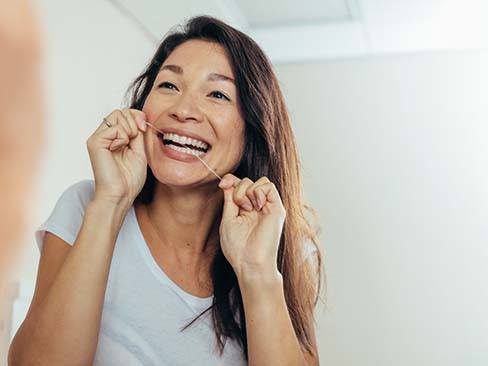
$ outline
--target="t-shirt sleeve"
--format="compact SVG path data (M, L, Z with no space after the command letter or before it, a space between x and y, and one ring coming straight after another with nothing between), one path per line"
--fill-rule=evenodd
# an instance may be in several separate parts
M35 232L35 239L39 249L41 252L45 233L48 231L59 237L69 244L73 245L77 237L83 221L85 209L93 196L95 188L95 182L92 180L83 180L68 187L61 195L57 201L53 210L48 218L43 224L39 226Z
M318 259L317 255L319 254L319 250L312 240L313 239L306 239L303 249L303 253L302 266L307 264L314 275L318 273L319 265Z
M303 264L307 261L311 261L312 262L316 261L317 252L317 248L311 239L307 239L304 241L303 250Z

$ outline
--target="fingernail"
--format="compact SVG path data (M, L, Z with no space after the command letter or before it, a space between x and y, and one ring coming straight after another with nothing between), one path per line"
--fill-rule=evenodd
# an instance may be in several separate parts
M144 131L145 127L145 124L143 120L139 119L137 119L137 123L138 127L139 130Z
M259 207L260 210L263 206L263 203L261 197L259 196L258 195L257 199Z
M221 180L218 186L221 188L228 188L230 187L229 182L229 181L222 179L224 180Z
M246 202L246 203L243 204L243 206L246 210L251 211L252 211L253 207L252 205Z

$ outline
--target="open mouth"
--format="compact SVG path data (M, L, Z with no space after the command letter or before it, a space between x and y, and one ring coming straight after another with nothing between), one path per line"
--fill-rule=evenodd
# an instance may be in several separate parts
M198 146L195 146L191 144L183 144L169 139L165 139L163 134L159 133L158 132L158 137L163 143L167 147L180 152L191 154L195 153L196 155L200 156L208 152L212 148L210 145L206 148Z

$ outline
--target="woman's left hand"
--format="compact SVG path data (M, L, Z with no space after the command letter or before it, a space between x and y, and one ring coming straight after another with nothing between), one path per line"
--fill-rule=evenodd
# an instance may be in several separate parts
M224 192L224 206L220 228L220 234L221 246L223 253L233 268L238 278L245 274L274 275L278 273L277 264L277 254L286 213L279 194L274 184L265 176L254 182L248 178L240 179L231 174L226 174L218 185Z

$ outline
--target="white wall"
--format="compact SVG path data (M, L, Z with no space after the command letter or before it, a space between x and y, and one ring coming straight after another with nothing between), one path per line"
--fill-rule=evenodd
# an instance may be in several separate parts
M330 310L322 314L319 338L321 359L324 365L346 366L461 365L488 365L488 292L486 288L488 253L488 111L486 107L488 92L488 56L486 52L475 52L423 54L279 66L278 71L292 115L304 166L306 195L320 212L324 229L323 242L326 247Z
M304 167L306 197L321 213L329 289L329 309L320 315L318 338L322 365L484 365L488 363L488 316L481 310L488 308L488 294L481 281L486 278L488 198L487 147L485 142L488 115L485 100L488 90L488 52L464 52L455 54L435 53L276 66L291 112ZM62 191L73 182L91 176L85 142L103 116L121 105L122 97L129 83L142 69L154 50L153 46L106 2L92 0L83 2L43 0L41 15L46 27L47 52L46 75L49 109L49 139L38 187L38 205L33 216L33 228L45 219ZM34 284L39 256L31 235L19 276L28 288Z

